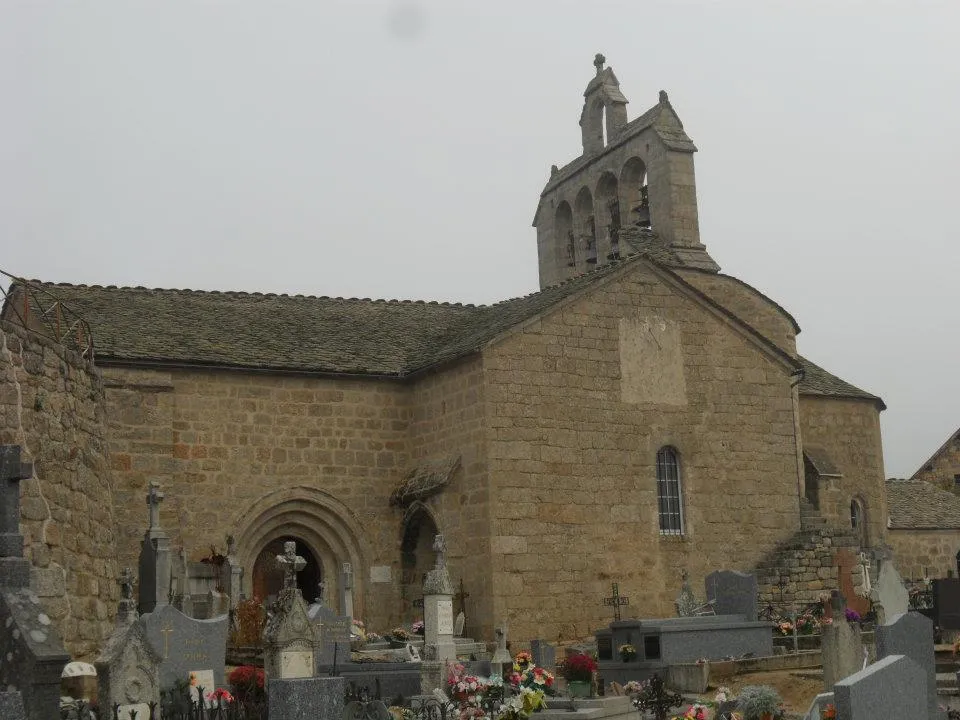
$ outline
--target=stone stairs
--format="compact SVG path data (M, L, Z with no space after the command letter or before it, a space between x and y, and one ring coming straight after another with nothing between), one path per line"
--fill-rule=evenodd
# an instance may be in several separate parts
M816 507L805 498L801 498L800 503L800 521L801 531L812 531L826 529L826 521L820 514Z

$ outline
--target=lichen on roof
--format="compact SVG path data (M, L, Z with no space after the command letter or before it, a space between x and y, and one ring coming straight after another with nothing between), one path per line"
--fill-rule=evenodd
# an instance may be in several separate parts
M925 481L892 479L886 481L888 513L888 526L892 529L960 529L960 497Z

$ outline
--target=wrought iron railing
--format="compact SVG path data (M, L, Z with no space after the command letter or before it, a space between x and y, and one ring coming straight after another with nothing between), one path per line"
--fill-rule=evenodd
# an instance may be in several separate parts
M59 297L37 284L0 270L0 293L3 297L3 305L7 318L38 334L45 336L78 353L90 361L94 361L94 345L93 338L89 325L83 317L64 303ZM8 287L3 288L4 280L9 281Z

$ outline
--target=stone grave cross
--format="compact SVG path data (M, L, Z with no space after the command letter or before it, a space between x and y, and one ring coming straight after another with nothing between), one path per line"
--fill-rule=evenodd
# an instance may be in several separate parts
M293 541L288 541L284 543L284 551L282 555L276 555L276 563L284 570L284 589L296 588L297 584L296 575L305 568L306 562L304 558L296 554L296 543Z
M156 481L151 481L149 485L149 489L146 501L149 511L149 529L151 530L159 527L159 515L160 503L165 497L164 493L160 490L160 484Z
M23 538L19 531L20 515L20 481L33 477L33 463L20 461L20 446L4 445L0 447L0 586L23 588L29 585L30 562L23 557Z
M629 605L629 596L620 596L618 583L612 583L612 596L603 599L603 604L606 606L613 606L614 610L614 621L621 621L621 606Z
M606 60L605 56L601 53L597 53L593 62L596 69L596 74L599 75L602 73L604 64L605 64Z

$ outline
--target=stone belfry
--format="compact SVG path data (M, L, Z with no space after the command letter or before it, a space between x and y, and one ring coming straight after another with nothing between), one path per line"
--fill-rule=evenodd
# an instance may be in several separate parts
M536 228L541 288L553 285L647 247L657 250L660 260L708 271L720 270L700 241L693 156L696 149L663 90L656 105L628 123L626 106L628 102L611 67L605 67L606 59L599 53L594 60L595 74L586 87L580 120L583 154L563 167L552 166L550 178L541 194L533 224Z

